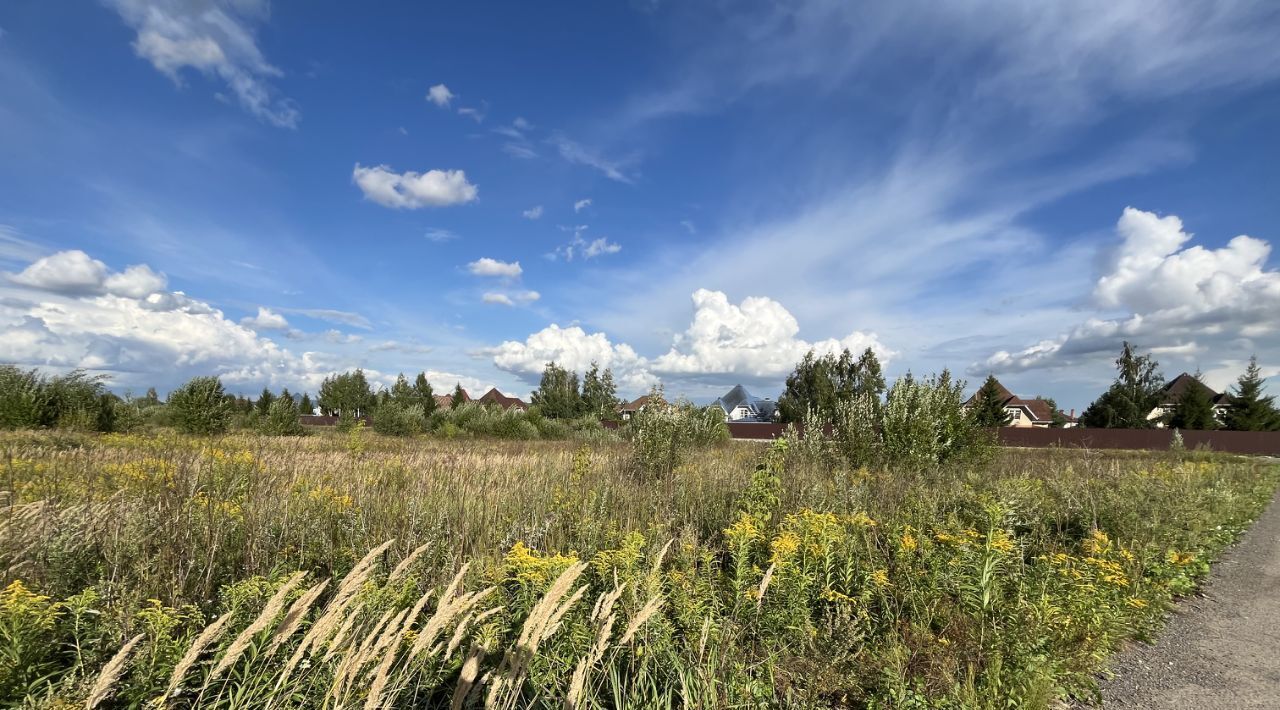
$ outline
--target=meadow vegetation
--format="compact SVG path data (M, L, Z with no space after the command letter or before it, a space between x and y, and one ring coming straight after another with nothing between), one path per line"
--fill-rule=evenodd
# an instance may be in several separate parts
M432 435L386 436L359 425L304 437L241 432L209 438L159 428L145 433L9 432L0 443L0 704L36 707L535 707L1044 708L1067 696L1090 698L1100 663L1124 641L1154 632L1175 596L1191 591L1212 558L1258 515L1280 480L1276 467L1256 460L1186 452L1133 455L1062 450L947 452L945 418L919 413L952 411L935 382L886 405L881 419L929 443L878 433L862 449L857 431L764 444L725 442L694 408L656 409L625 436L553 419L571 439L548 440L532 421L477 408L433 412ZM496 439L481 430L522 427L528 437Z

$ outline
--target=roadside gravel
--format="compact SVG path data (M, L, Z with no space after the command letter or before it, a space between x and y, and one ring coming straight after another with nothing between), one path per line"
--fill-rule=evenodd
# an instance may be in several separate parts
M1110 664L1111 678L1101 682L1103 708L1233 708L1280 708L1280 495L1239 542L1220 557L1200 595L1181 600L1154 645L1136 644L1117 655Z

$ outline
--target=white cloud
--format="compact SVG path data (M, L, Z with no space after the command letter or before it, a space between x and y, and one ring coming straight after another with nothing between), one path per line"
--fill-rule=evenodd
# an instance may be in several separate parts
M40 258L18 274L9 276L10 281L25 286L58 293L79 294L89 294L101 292L108 270L104 263L91 257L81 250L60 251L52 255Z
M486 116L484 110L472 107L460 107L457 111L458 114L472 119L478 124L483 122Z
M368 330L372 329L373 325L367 317L361 314L352 312L330 309L284 308L276 308L277 311L301 315L311 318Z
M503 262L488 257L484 257L468 264L468 269L471 274L479 276L493 276L509 278L514 278L522 275L522 268L518 262Z
M128 266L123 272L112 274L105 279L104 286L108 292L133 298L143 298L155 292L163 291L167 286L167 277L162 273L153 272L146 264Z
M590 259L601 255L618 253L622 248L619 244L610 242L606 238L602 237L594 240L581 249L581 253L584 259Z
M438 84L430 87L426 96L427 100L439 107L448 108L455 95L445 84Z
M507 142L502 145L502 150L511 156L520 159L530 159L537 158L538 154L527 143Z
M575 214L580 212L587 207L591 206L592 202L591 198L585 198L574 202L573 207Z
M681 220L680 225L691 235L696 235L697 231L696 227L691 220Z
M539 220L543 214L544 210L543 205L537 205L522 212L522 216L526 219L533 220Z
M540 299L540 294L536 291L527 290L507 293L501 292L487 292L483 294L482 299L484 303L510 306L514 306L518 304L526 304Z
M779 302L763 297L748 297L739 305L731 304L723 292L700 289L692 295L694 310L693 321L683 333L675 336L668 352L654 359L646 359L625 343L613 344L604 332L587 333L579 326L563 328L555 324L529 336L524 342L510 341L481 352L492 357L495 366L532 382L540 374L547 362L554 361L582 373L594 359L603 367L611 367L627 388L644 389L659 376L685 381L731 383L741 380L778 386L807 351L814 350L823 355L847 348L858 354L869 346L885 364L894 354L872 333L856 331L842 338L811 342L798 338L799 323Z
M809 342L797 337L800 327L794 316L778 302L765 297L747 297L738 305L732 304L723 292L700 289L693 294L694 314L693 321L685 332L676 336L670 351L652 361L652 369L659 374L692 375L736 375L762 380L782 380L808 351L815 350L819 354L835 353L847 348L856 354L870 347L885 364L893 354L878 339L875 334L856 331L842 338Z
M441 243L457 239L458 235L450 230L434 228L428 230L424 233L424 237L429 241L437 243Z
M289 329L289 324L285 317L265 307L259 307L257 315L252 317L246 317L241 319L240 324L255 331L271 330L286 331Z
M0 262L7 261L26 263L34 261L44 254L45 250L34 242L25 238L17 229L8 225L0 224Z
M8 277L11 282L24 286L52 292L73 295L84 295L106 293L140 299L167 287L167 279L163 274L155 272L145 265L131 265L122 272L112 273L103 262L92 258L80 249L59 252L38 259L19 273Z
M347 334L335 329L331 329L324 332L323 336L326 341L335 344L353 344L361 342L364 339L359 334Z
M610 179L620 182L630 184L634 182L633 178L625 173L627 166L633 160L619 161L606 158L597 151L561 135L555 135L547 141L556 148L562 158L569 163L583 165L596 169Z
M532 130L533 125L523 117L518 117L513 121L513 125L517 130L524 131Z
M1001 350L971 367L969 372L1006 371L1068 366L1118 350L1121 340L1130 340L1145 349L1176 356L1200 356L1240 360L1244 350L1268 353L1280 349L1280 271L1265 269L1271 246L1264 241L1241 234L1217 249L1186 245L1192 238L1176 216L1160 217L1152 213L1126 207L1116 227L1120 242L1096 282L1091 296L1098 308L1121 313L1117 317L1093 316L1062 334L1018 351Z
M222 80L236 97L242 107L258 118L279 127L295 128L300 119L300 112L292 100L278 98L268 80L282 76L283 72L266 61L258 46L253 30L270 16L267 0L208 0L204 2L190 2L186 0L105 0L137 34L133 46L137 54L178 84L182 82L182 70L189 68Z
M424 173L409 171L402 173L394 173L386 166L366 167L356 164L351 177L367 198L385 207L415 209L426 207L440 207L467 203L477 199L478 188L467 181L464 170L430 170Z
M613 345L604 333L586 333L579 325L566 328L553 324L531 335L524 342L508 341L480 353L491 357L495 366L531 382L536 381L547 363L552 361L580 373L586 371L595 361L603 368L611 368L620 384L633 389L644 389L654 380L645 368L646 363L628 344Z

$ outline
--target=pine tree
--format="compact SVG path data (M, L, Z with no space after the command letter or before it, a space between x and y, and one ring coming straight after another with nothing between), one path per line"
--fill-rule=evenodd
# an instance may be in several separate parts
M974 425L983 428L994 428L1006 426L1010 421L1010 414L1004 409L1004 397L997 379L991 373L976 394L969 414L973 419Z
M1226 416L1226 428L1239 431L1280 431L1280 413L1274 404L1274 396L1264 396L1264 378L1254 356L1245 372L1240 376L1231 395L1231 405Z
M457 409L465 403L466 394L460 382L457 383L451 399L451 409Z
M283 388L281 393L280 398L286 400L292 404L296 404L295 398L287 388Z
M422 407L425 416L429 416L436 410L437 406L433 390L424 372L420 372L416 378L413 387L417 403Z
M400 373L392 387L389 394L390 399L398 405L406 407L418 403L416 393L404 374Z
M269 411L271 405L275 398L269 389L264 387L264 388L258 399L255 403L256 412L261 416L266 416Z
M1174 428L1185 430L1205 430L1216 429L1218 425L1214 415L1213 404L1209 389L1200 382L1200 373L1197 372L1194 380L1183 390L1168 417L1168 425Z
M308 393L304 392L299 405L300 414L305 415L312 415L314 412L314 405Z
M1116 361L1118 376L1112 386L1082 413L1080 422L1083 427L1148 429L1155 427L1156 421L1146 419L1151 411L1159 405L1160 393L1164 383L1158 369L1158 364L1150 355L1138 356L1126 340L1123 345L1122 353Z

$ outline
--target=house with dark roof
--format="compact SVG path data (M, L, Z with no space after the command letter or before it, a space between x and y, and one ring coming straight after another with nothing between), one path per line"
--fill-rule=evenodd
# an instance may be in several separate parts
M720 407L724 413L725 420L729 422L743 422L768 423L774 421L777 410L777 403L770 399L754 397L740 384L734 387L727 393L716 400L713 404Z
M618 415L621 420L626 421L630 419L648 404L649 399L649 395L644 395L630 402L624 403L618 407Z
M1022 398L1015 395L997 381L996 385L998 393L997 398L1002 404L1009 421L1005 426L1014 427L1024 427L1047 428L1052 425L1054 417L1053 407L1048 400L1041 398ZM1077 426L1074 410L1069 416L1058 411L1065 421L1062 427L1067 428ZM961 406L967 410L975 403L979 393L976 393Z
M1204 391L1212 403L1214 415L1219 424L1223 423L1232 403L1230 395L1226 393L1218 393L1191 374L1183 372L1165 385L1160 394L1160 402L1147 416L1147 421L1155 421L1157 427L1163 428L1167 417L1173 410L1189 388L1196 387Z
M448 409L452 407L453 393L445 395L435 395L436 404L438 409ZM468 402L473 401L464 388L461 392L461 400L464 404Z
M529 405L519 398L506 396L495 388L489 390L477 400L481 405L496 406L505 410L528 411Z

